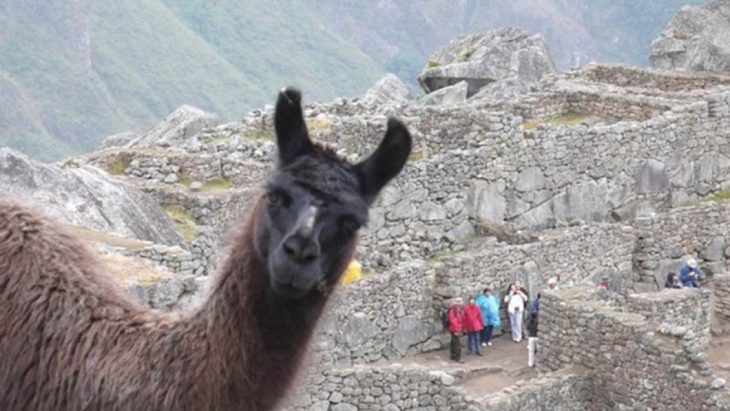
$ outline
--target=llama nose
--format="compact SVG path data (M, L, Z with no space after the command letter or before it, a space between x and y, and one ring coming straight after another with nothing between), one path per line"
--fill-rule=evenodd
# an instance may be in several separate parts
M314 241L303 237L299 235L292 235L285 240L283 244L284 249L287 255L292 259L299 262L311 262L319 256L320 252L318 244Z

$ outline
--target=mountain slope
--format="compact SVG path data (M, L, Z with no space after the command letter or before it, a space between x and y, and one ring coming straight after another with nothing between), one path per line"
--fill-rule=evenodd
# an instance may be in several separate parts
M382 74L376 64L362 52L347 45L323 26L312 12L295 1L264 2L224 0L213 2L173 0L148 0L141 2L130 0L26 1L0 0L0 109L0 145L7 145L47 161L95 148L102 136L126 130L141 131L178 106L187 103L218 113L230 120L238 118L249 109L271 102L277 89L288 84L300 84L309 97L324 99L361 92Z

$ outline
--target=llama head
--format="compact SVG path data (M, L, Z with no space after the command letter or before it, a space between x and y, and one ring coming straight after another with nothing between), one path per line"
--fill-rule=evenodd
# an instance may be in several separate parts
M385 184L399 173L406 162L411 150L411 138L405 126L397 120L389 119L385 136L376 150L368 159L356 164L351 164L337 157L333 152L312 143L308 134L301 107L301 94L296 89L285 89L279 93L274 119L279 157L278 166L266 185L265 203L261 206L255 234L256 251L265 263L271 288L278 296L290 299L300 299L317 290L320 283L330 286L337 281L353 253L359 228L367 223L369 207Z

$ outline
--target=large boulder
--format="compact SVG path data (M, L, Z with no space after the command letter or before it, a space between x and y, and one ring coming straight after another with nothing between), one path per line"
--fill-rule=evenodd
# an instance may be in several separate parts
M165 147L178 146L199 133L204 130L213 128L221 124L221 120L218 115L206 112L198 108L187 105L182 105L142 136L130 142L128 146L133 147Z
M419 83L427 93L464 81L468 83L468 97L472 96L489 84L496 94L504 94L503 88L492 83L507 81L511 88L522 90L528 90L530 86L537 83L545 74L555 72L555 66L544 39L539 35L532 35L522 30L514 28L504 28L483 33L463 36L452 41L431 55L427 64L419 76ZM481 97L490 97L488 92Z
M34 161L22 154L7 148L0 148L0 190L4 196L23 202L59 219L66 223L108 233L115 233L126 237L168 245L183 244L183 240L176 231L170 220L160 206L147 195L132 186L111 178L104 172L91 166L61 168L60 166L46 164Z
M699 6L685 6L681 8L658 38L652 42L650 58L652 66L656 69L702 71L725 71L730 69L730 0L715 0L705 5Z
M367 90L359 100L364 104L374 106L385 106L398 105L410 99L410 90L407 85L403 82L394 74L388 73Z

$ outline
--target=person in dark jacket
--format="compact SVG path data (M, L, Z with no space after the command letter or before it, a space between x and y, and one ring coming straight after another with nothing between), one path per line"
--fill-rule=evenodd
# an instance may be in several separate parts
M470 298L469 302L464 311L464 327L468 337L468 352L480 356L482 355L479 350L480 345L479 343L479 339L481 332L484 328L483 315L476 303L474 298Z
M540 295L538 292L537 299L533 303L528 318L527 327L528 337L528 365L530 368L534 366L538 343L538 325L539 317L540 299Z
M683 287L676 273L670 271L667 275L667 279L665 283L665 288L670 289L679 289L683 288Z
M464 322L464 317L463 310L461 306L462 302L461 298L455 298L452 302L448 312L449 327L449 331L451 335L450 354L451 360L461 362L461 352L460 337L464 330L463 324Z

